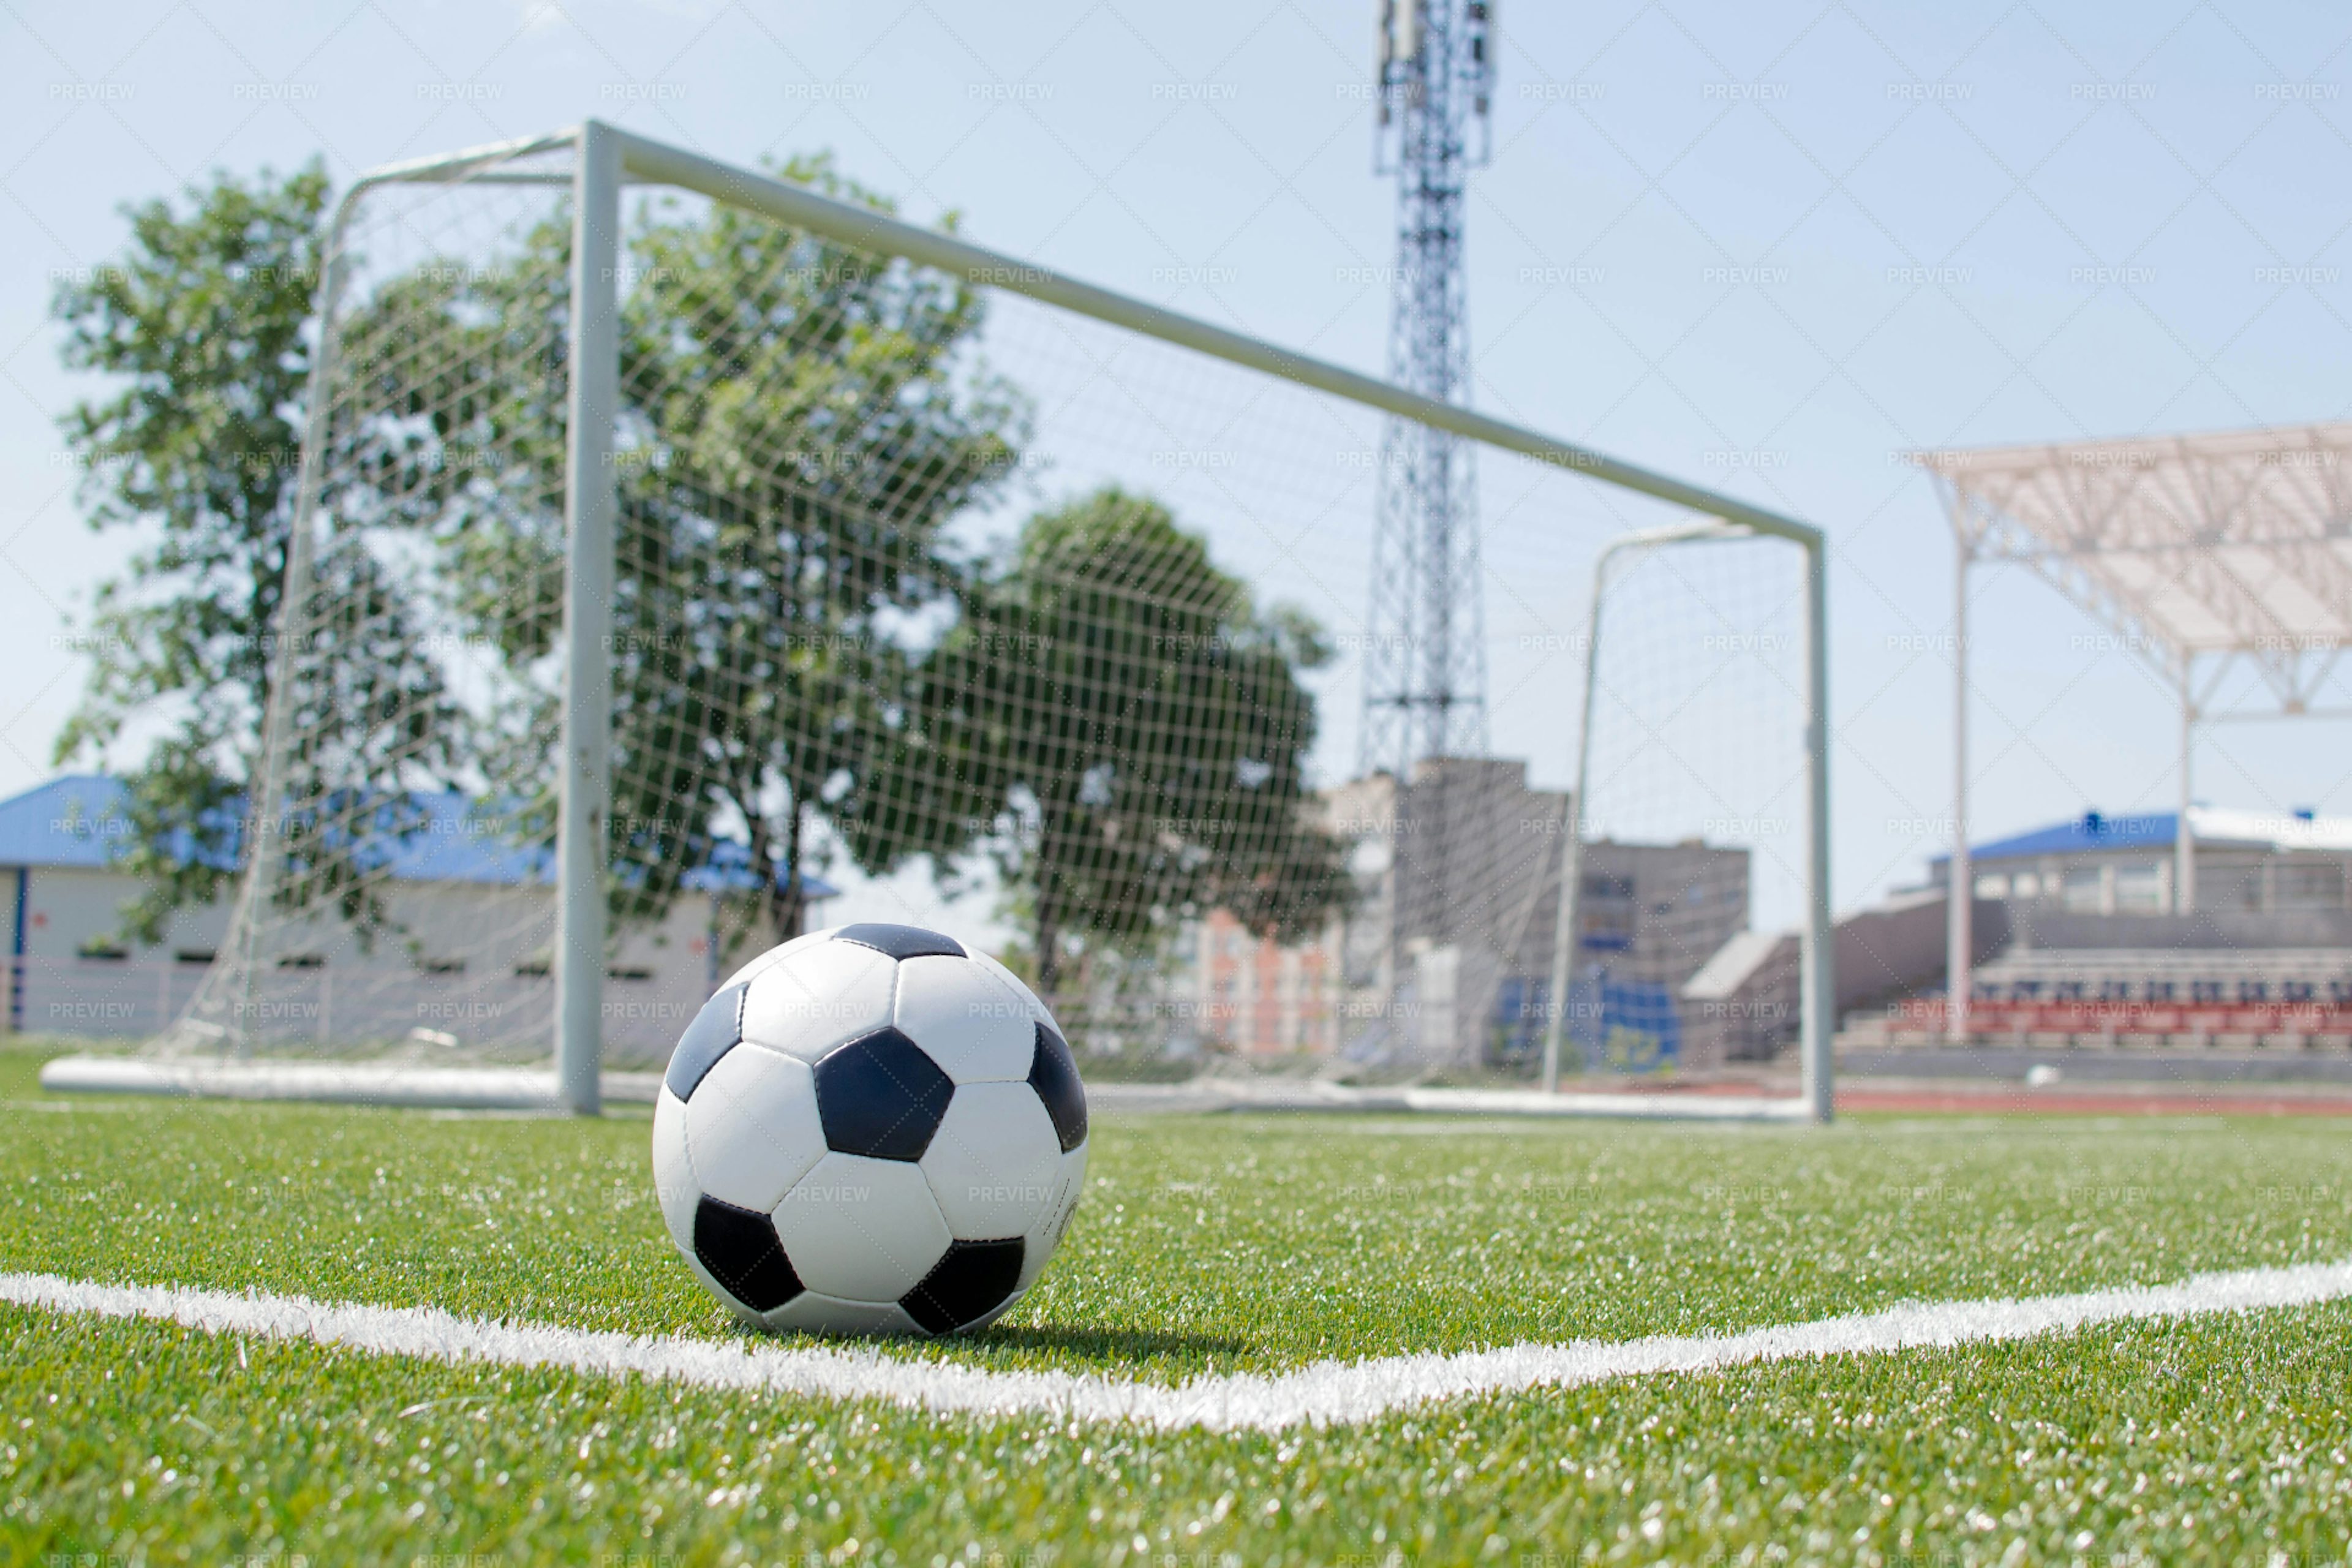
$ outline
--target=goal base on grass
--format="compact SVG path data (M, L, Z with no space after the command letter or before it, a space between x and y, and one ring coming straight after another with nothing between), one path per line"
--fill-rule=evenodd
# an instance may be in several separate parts
M1667 1093L1547 1093L1539 1090L1405 1087L1365 1087L1269 1079L1216 1079L1173 1084L1099 1084L1087 1087L1090 1107L1098 1111L1255 1111L1449 1114L1483 1117L1608 1118L1651 1121L1805 1121L1811 1119L1811 1104L1801 1097Z
M556 1110L560 1103L554 1072L525 1068L427 1068L391 1063L362 1064L263 1060L229 1061L78 1055L52 1059L40 1069L42 1089L55 1094L125 1094L163 1097L378 1105L390 1107L469 1110ZM607 1072L601 1076L605 1101L651 1104L659 1084L658 1073Z
M561 1106L552 1071L523 1068L426 1068L399 1064L196 1060L77 1055L48 1061L38 1075L42 1089L53 1094L97 1094L370 1105L410 1109L551 1110ZM1805 1121L1810 1111L1801 1098L1704 1094L1544 1093L1534 1090L1425 1088L1369 1088L1315 1082L1238 1079L1204 1079L1175 1084L1101 1083L1087 1089L1092 1108L1104 1113L1266 1111L1449 1114L1496 1117L1601 1117L1657 1121ZM651 1104L661 1079L652 1072L605 1072L601 1079L604 1101Z

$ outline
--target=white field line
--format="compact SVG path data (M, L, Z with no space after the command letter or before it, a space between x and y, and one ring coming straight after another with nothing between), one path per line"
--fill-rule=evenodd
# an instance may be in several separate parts
M1728 1334L1513 1346L1491 1351L1318 1363L1286 1373L1209 1375L1176 1386L1060 1371L1003 1372L886 1355L870 1347L803 1346L615 1333L463 1319L436 1309L390 1308L172 1288L104 1286L41 1274L0 1273L0 1300L67 1313L164 1321L211 1332L235 1332L388 1355L669 1379L714 1389L833 1399L875 1399L940 1414L988 1416L1036 1415L1085 1422L1131 1422L1163 1429L1255 1430L1360 1423L1430 1402L1827 1356L2017 1341L2107 1322L2169 1319L2326 1302L2352 1296L2352 1262L2203 1274L2175 1284L2021 1299L1920 1304Z

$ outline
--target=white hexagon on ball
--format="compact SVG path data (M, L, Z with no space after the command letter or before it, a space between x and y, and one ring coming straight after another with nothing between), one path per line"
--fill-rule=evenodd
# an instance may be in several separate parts
M762 1315L761 1325L778 1332L798 1331L829 1334L877 1335L908 1335L919 1331L917 1324L898 1303L846 1300L805 1290L799 1298Z
M751 959L723 982L719 989L743 983L775 964L790 954L830 939L840 927L832 927L809 932L770 949Z
M919 1282L947 1252L951 1237L921 1171L913 1163L828 1152L785 1194L773 1212L774 1226L794 1270L805 1289L846 1300L891 1304Z
M1026 1082L966 1084L959 1088L919 1163L953 1237L963 1241L1025 1237L1055 1197L1063 1157L1053 1124L1037 1095Z
M987 953L975 950L971 950L971 961L980 965L1013 993L1027 1007L1034 1021L1053 1028L1059 1029L1049 1011L1028 985L1002 963Z
M1055 1194L1024 1237L1024 1265L1019 1281L1019 1290L1024 1292L1035 1282L1060 1243L1083 1194L1087 1153L1087 1145L1083 1143L1062 1156L1055 1184Z
M757 972L747 984L741 1029L744 1040L814 1062L843 1042L887 1026L891 1021L898 964L887 954L854 942L829 940L793 951L773 965Z
M653 1163L657 1202L671 1237L690 1255L693 1215L703 1194L686 1146L686 1106L666 1085L657 1090L653 1131Z
M683 1109L686 1143L694 1174L703 1194L742 1208L769 1212L827 1152L811 1068L803 1060L745 1042L734 1047L708 1071Z
M982 965L964 957L920 956L900 962L895 1022L959 1084L1022 1079L1028 1073L1034 1055L1035 1024L1026 998Z

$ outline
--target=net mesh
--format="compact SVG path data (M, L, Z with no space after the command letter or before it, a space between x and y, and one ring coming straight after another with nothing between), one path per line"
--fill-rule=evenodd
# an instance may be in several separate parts
M1339 1060L1370 1068L1526 1070L1549 963L1567 800L1527 773L1566 777L1589 562L1600 540L1676 513L1510 453L1481 453L1494 757L1425 761L1407 778L1351 778L1368 640L1365 591L1388 416L1374 409L693 195L625 190L612 658L614 687L604 1037L614 1065L657 1063L725 968L806 925L851 918L953 923L1031 978L1097 1065ZM563 625L570 201L568 153L520 158L457 183L380 185L355 198L344 227L299 529L310 582L290 594L259 781L248 781L247 872L216 961L161 1049L535 1058L551 1048ZM1668 645L1662 668L1611 669L1619 714L1668 740L1594 773L1611 838L1669 845L1690 834L1747 841L1759 886L1782 873L1769 827L1796 797L1801 763L1792 702L1757 643ZM1729 554L1673 625L1778 628L1797 608ZM819 166L789 173L860 200Z
M1582 1064L1594 1070L1639 1070L1767 1057L1796 1037L1794 972L1805 885L1804 557L1796 546L1772 539L1689 539L1625 549L1605 569L1592 647L1591 714L1569 1019Z

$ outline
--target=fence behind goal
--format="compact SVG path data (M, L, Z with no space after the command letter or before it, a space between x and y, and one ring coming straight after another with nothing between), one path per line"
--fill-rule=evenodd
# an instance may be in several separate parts
M334 220L286 605L244 843L248 867L214 967L159 1048L167 1053L402 1054L441 1060L555 1058L572 1103L593 1105L596 1065L655 1064L725 970L844 900L864 918L916 918L939 872L1104 1067L1297 1047L1398 1072L1530 1072L1551 1016L1563 853L1580 818L1521 769L1565 770L1583 662L1584 571L1602 540L1697 511L1744 529L1780 565L1744 580L1737 562L1686 626L1767 605L1798 645L1727 638L1681 659L1664 688L1636 672L1609 685L1631 726L1671 742L1593 781L1659 808L1598 825L1612 841L1665 852L1689 836L1745 856L1764 902L1714 911L1742 931L1759 914L1816 938L1822 910L1819 535L1800 523L899 222L820 164L754 175L592 123L581 131L378 173L348 195ZM1409 420L1475 465L1486 528L1494 753L1351 780L1373 507ZM1576 952L1569 986L1612 984Z

